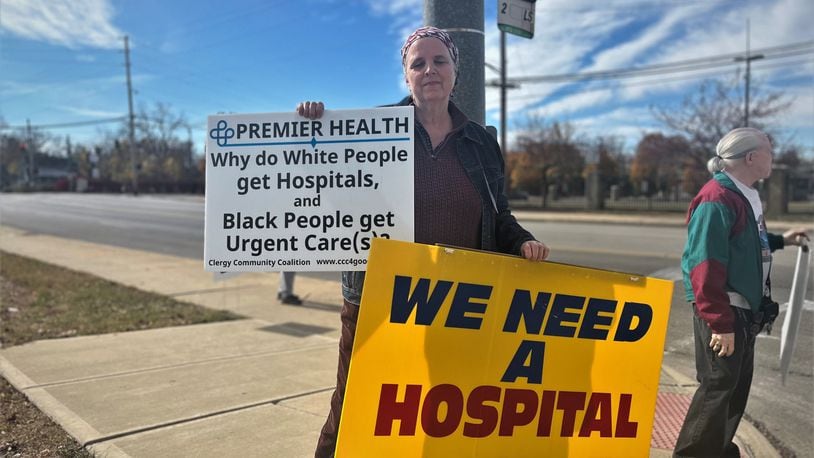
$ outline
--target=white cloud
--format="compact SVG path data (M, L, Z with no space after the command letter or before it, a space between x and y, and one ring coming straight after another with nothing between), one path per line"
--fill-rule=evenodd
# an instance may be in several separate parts
M565 118L586 108L593 107L597 105L611 100L613 96L613 91L609 89L598 89L578 93L562 97L554 102L546 104L539 108L533 110L529 110L529 114L542 116L546 118Z
M423 25L423 18L424 4L423 0L395 0L389 1L367 0L367 4L373 14L389 16L393 22L390 31L393 36L393 46L394 50L400 49L404 40L416 29ZM402 75L399 73L397 83L400 93L407 93L407 87ZM393 52L393 59L399 63L399 67L401 66L398 52Z
M7 81L0 81L0 94L4 98L15 97L25 95L35 94L43 90L49 88L47 84L26 83L22 83L15 81L5 80Z
M752 47L765 47L781 45L793 42L812 40L811 23L814 16L814 2L807 0L780 0L773 2L769 5L763 6L764 2L752 6L749 12L752 40ZM745 42L744 33L740 33L741 43ZM737 24L737 18L733 21Z
M372 11L377 14L385 14L395 16L406 14L414 14L416 11L420 16L423 11L423 0L394 0L386 1L368 0L368 4Z
M73 106L58 106L57 108L66 112L82 116L94 118L109 118L123 116L124 113L117 111L102 110L81 108Z
M662 19L655 24L647 28L637 37L620 45L599 53L594 59L594 65L584 70L587 71L620 68L634 64L644 55L658 45L669 39L684 22L708 11L715 4L711 2L704 4L696 4L666 12Z
M124 87L126 76L118 74L117 75L105 76L83 79L70 80L48 83L21 82L10 80L0 81L0 95L5 101L12 97L34 95L57 98L63 102L68 98L79 100L88 97L112 87ZM154 79L155 75L145 73L133 75L132 79L133 83L143 83Z
M770 127L782 131L788 135L796 137L796 140L801 140L806 144L811 145L811 140L814 135L814 94L811 90L810 79L808 86L803 85L785 88L785 94L790 97L791 103L790 107L778 117L776 121Z
M564 74L642 66L744 52L746 45L746 20L750 20L750 47L754 50L812 40L810 20L814 15L814 3L810 0L781 0L658 2L646 0L616 0L608 4L591 0L547 0L536 4L535 37L530 40L507 35L508 78ZM642 132L661 128L653 117L650 106L677 104L705 78L728 79L735 76L737 68L733 60L733 65L693 72L671 73L645 77L588 82L544 83L526 83L507 92L510 125L531 111L553 120L567 120L589 135L622 135L628 138L628 147L638 141ZM796 125L807 144L814 138L814 103L810 76L814 70L814 64L808 55L782 59L758 61L753 65L753 83L766 89L786 91L790 85L800 85L794 96L794 104L782 121L790 129ZM400 0L386 3L368 0L371 10L380 14L418 18L424 7L420 0ZM499 33L492 16L485 23L485 61L497 67L500 63ZM491 122L499 123L500 90L488 87L485 93L487 116ZM499 73L486 69L486 81L499 78ZM510 129L507 136L514 139L515 133Z
M645 133L659 128L648 108L640 107L622 107L613 110L570 120L579 134L585 134L590 137L603 136L615 136L625 139L625 148L628 152L632 152L639 140Z
M118 48L122 46L122 37L124 33L112 24L113 9L108 0L4 0L0 17L2 29L11 33L31 40L42 41L72 48L86 47L101 48Z
M658 61L673 61L731 53L744 53L746 48L747 34L747 19L750 25L749 42L751 50L811 40L811 17L814 17L814 3L807 0L764 0L735 5L728 10L714 14L697 16L687 21L683 36L671 42L670 46L665 46Z
M367 4L372 12L377 15L386 15L391 17L393 21L392 32L397 35L399 40L403 40L414 30L423 24L423 18L424 4L423 0L392 0L388 1L372 0L367 0Z
M588 55L600 42L614 31L627 25L632 21L630 17L608 15L606 10L558 10L558 8L573 7L569 2L556 1L554 2L538 2L536 10L535 37L531 40L516 38L507 34L507 75L508 79L529 76L561 74L581 71L584 56ZM519 89L509 90L507 96L509 100L507 110L512 113L532 108L564 86L563 84L549 84L523 83ZM497 66L500 62L500 34L495 26L486 26L485 61ZM499 108L499 90L486 90L486 109L491 110ZM494 72L488 71L487 80L498 77Z

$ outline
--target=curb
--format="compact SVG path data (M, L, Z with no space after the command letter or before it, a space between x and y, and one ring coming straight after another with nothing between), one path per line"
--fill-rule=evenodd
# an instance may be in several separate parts
M100 456L117 458L129 456L113 444L94 444L86 447L86 444L96 438L102 437L102 434L83 420L75 413L55 398L43 388L39 387L29 378L21 372L4 357L0 354L0 375L4 378L21 393L43 413L65 430L72 437L95 456Z
M598 212L594 213L579 211L575 212L565 211L560 212L541 210L533 210L518 208L512 208L512 214L519 220L525 221L546 222L581 223L626 224L656 226L681 227L686 226L686 217L685 213L666 214L662 213L649 215L640 213L606 213ZM768 220L767 225L770 230L778 231L796 227L811 227L811 223L804 221Z
M739 447L743 456L754 458L778 458L782 457L770 442L757 428L743 417L736 432L734 440ZM697 386L697 381L662 363L662 370L677 382L681 386L683 391L690 394L694 391L686 388L692 386Z

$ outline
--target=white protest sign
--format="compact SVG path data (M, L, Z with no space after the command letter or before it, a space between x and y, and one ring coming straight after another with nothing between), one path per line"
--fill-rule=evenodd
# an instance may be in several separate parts
M366 110L327 111L320 119L310 120L292 113L239 114L209 116L207 127L204 267L207 271L224 272L251 271L317 271L364 270L373 237L414 241L414 154L413 107L388 107Z

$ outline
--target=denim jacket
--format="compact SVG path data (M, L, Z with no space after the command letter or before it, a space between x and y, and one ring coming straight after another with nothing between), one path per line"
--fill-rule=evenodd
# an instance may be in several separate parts
M482 204L481 237L481 250L519 255L521 246L524 242L535 239L530 233L521 227L509 210L507 197L504 192L504 161L498 142L482 126L470 120L465 126L456 143L458 156L469 178L480 195ZM365 274L365 271L343 271L342 276L342 292L345 300L356 305L360 303ZM411 104L411 98L407 97L394 106L405 106Z

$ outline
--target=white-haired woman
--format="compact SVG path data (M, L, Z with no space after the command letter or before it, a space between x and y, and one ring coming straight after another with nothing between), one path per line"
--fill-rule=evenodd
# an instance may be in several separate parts
M707 163L713 178L705 184L691 203L688 213L688 236L682 259L682 269L687 300L693 304L696 367L699 383L675 446L674 457L739 457L739 450L733 439L746 405L752 379L755 338L773 312L769 276L773 251L788 245L799 245L807 236L804 230L795 229L778 236L767 231L760 198L754 186L759 180L770 177L773 158L772 144L766 134L754 128L738 128L725 135L718 143L715 156Z
M494 138L480 125L468 119L450 99L458 76L458 50L446 32L433 27L422 27L413 32L406 40L401 50L405 81L411 93L397 105L413 105L415 112L414 203L415 239L417 243L450 245L520 255L532 261L542 261L548 257L549 249L520 226L510 212L504 190L504 165L500 149ZM320 436L316 452L317 457L333 456L346 381L364 279L364 272L343 272L342 279L343 286L342 333L340 341L337 386L331 401L331 410ZM320 102L303 102L296 107L299 114L312 120L323 115L324 105Z

